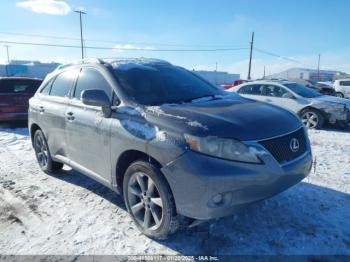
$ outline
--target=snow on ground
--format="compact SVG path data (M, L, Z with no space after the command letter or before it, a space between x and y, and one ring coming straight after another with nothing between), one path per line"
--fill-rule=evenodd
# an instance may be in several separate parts
M309 132L318 166L304 182L269 200L251 206L239 214L183 231L166 241L153 241L140 234L126 212L121 198L109 189L86 177L66 167L63 172L49 176L40 171L35 159L26 128L0 128L0 254L181 254L187 255L202 254L222 255L231 254L350 254L350 129L346 131L329 130Z

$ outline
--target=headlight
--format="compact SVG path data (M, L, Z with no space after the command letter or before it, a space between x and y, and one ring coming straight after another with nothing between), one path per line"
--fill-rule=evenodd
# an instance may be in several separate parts
M208 155L220 158L234 161L254 163L258 164L262 163L262 162L253 150L249 148L244 144L236 140L213 137L198 137L186 134L185 133L184 137L191 150L199 152Z

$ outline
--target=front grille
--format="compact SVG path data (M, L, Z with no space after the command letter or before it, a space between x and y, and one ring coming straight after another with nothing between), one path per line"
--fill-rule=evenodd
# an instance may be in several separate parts
M259 143L267 149L279 163L283 163L288 162L302 155L306 152L306 139L303 127L302 128L290 134L276 138L260 141ZM298 140L299 144L299 149L293 151L291 148L291 142L294 138Z

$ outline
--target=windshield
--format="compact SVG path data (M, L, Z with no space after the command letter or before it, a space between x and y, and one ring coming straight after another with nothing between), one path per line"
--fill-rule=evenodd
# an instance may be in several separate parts
M126 93L130 97L140 104L145 105L158 105L166 103L176 103L191 102L192 100L208 96L223 95L223 91L221 91L216 87L197 76L193 73L181 68L169 65L154 65L150 66L144 65L134 65L136 66L124 67L117 67L114 69L116 77Z
M308 98L312 98L321 96L320 92L319 94L318 92L306 87L303 85L295 83L292 83L288 84L284 84L284 85L297 94L303 97Z

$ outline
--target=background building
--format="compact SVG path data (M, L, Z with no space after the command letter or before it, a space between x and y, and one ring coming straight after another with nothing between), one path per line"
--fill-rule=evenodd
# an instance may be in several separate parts
M30 77L43 78L49 73L56 69L60 64L58 63L42 63L38 61L33 61L15 60L11 60L10 63L0 65L0 76L17 76Z
M318 76L318 70L316 69L296 68L292 68L287 70L280 73L273 74L267 77L267 78L271 78L292 79L299 79L316 81L325 82L329 81L333 81L340 75L345 73L343 73L338 71L328 70L320 70Z
M240 74L231 74L227 72L215 71L194 71L194 72L208 81L214 84L219 85L226 85L233 84L235 80L241 79L240 78Z

